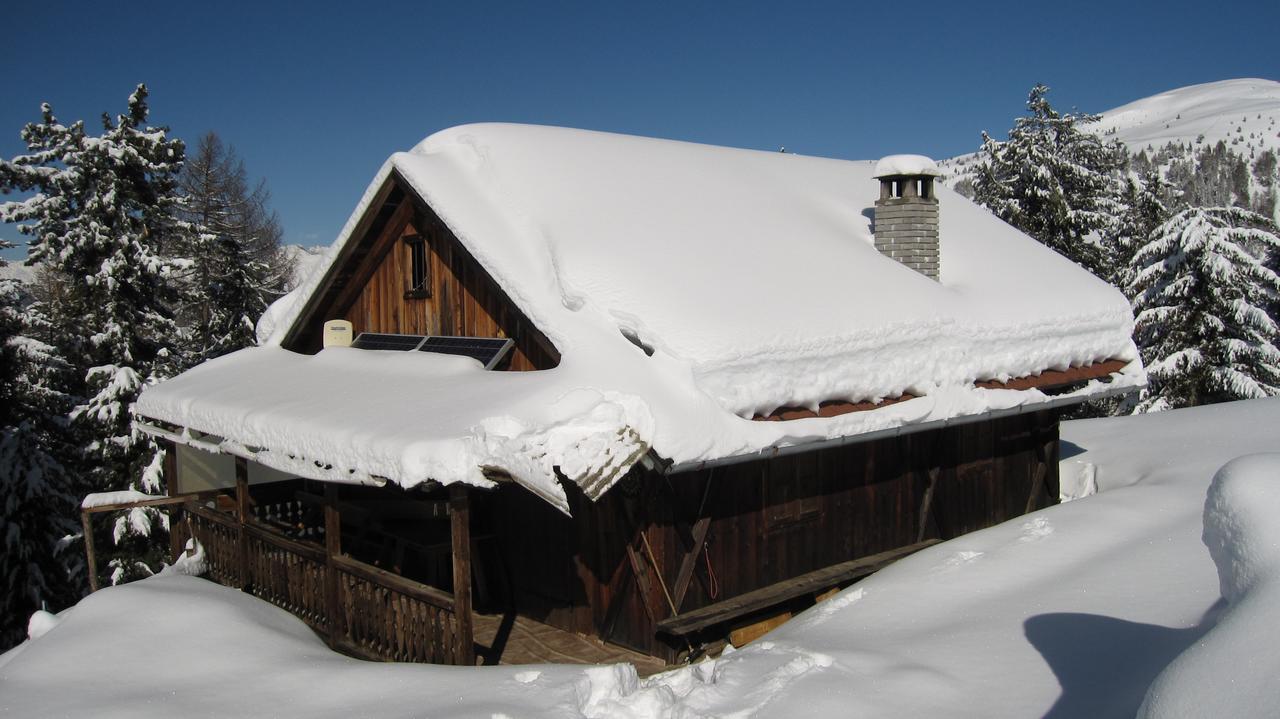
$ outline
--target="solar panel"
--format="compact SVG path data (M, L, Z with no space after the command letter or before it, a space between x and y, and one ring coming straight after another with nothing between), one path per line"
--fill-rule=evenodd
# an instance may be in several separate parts
M408 351L416 349L426 337L419 335L412 335L373 333L365 332L358 335L352 343L350 347L366 350L379 350Z
M486 369L493 369L504 357L514 344L513 340L505 338L456 337L450 336L430 336L418 347L419 351L424 351L472 357L482 363Z

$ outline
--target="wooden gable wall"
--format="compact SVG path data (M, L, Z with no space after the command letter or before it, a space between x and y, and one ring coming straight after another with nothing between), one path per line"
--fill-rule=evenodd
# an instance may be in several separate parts
M516 344L504 369L522 371L548 369L559 364L559 352L515 305L430 208L412 193L403 191L403 182L393 174L357 227L355 233L303 313L297 331L285 339L286 348L312 353L320 348L320 325L325 320L341 318L352 322L355 334L366 332L512 338ZM410 288L412 240L425 242L428 280L425 292L415 292Z

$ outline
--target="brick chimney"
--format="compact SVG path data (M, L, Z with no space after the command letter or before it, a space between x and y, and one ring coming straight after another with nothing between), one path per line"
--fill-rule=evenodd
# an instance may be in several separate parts
M940 269L938 203L934 191L934 179L942 174L930 158L919 155L893 155L881 159L876 165L873 177L880 181L880 197L875 203L874 238L876 248L883 254L933 279L938 279Z

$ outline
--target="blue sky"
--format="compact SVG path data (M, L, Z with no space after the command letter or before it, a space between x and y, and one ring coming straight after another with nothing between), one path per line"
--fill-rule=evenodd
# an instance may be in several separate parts
M717 3L513 2L347 2L330 3L177 3L143 6L113 3L9 3L0 15L7 30L0 52L6 77L0 107L0 154L10 158L25 150L17 134L49 100L63 122L121 112L135 83L146 82L151 90L152 120L190 142L211 129L237 148L252 175L266 178L290 243L330 243L383 159L439 129L472 121L509 121L551 124L853 159L873 159L896 152L917 152L940 158L975 150L982 129L1001 135L1022 110L1027 90L1038 81L1051 85L1054 104L1097 112L1174 87L1237 77L1280 78L1274 31L1280 24L1280 3L1162 3L1154 10L1131 3L949 2ZM0 238L21 241L14 228L0 225Z

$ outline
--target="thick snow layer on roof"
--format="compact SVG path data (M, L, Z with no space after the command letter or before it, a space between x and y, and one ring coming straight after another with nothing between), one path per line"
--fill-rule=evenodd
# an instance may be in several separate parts
M569 419L536 408L554 394L580 391L621 403L637 443L674 462L695 461L1043 401L1041 393L976 390L973 380L1015 377L1111 358L1134 360L1121 384L1144 380L1130 335L1133 320L1122 294L950 190L940 189L941 279L936 282L880 254L874 247L871 215L879 191L871 162L852 162L549 127L492 124L462 126L438 133L385 163L335 245L334 258L385 180L395 172L427 203L563 356L557 369L499 380L474 377L477 387L509 382L516 392L457 391L454 435L429 435L446 442L473 435L481 420L514 417L524 432L565 425ZM212 388L171 382L143 394L142 413L211 433L235 428L238 411L258 411L256 403L235 409L219 398L205 401ZM895 397L905 392L923 397L891 407L837 418L763 424L741 419L783 407ZM266 344L278 346L327 272L322 266L296 290L295 299L274 306L262 326ZM385 473L388 451L358 470ZM182 407L201 413L208 426L190 425ZM351 372L368 374L388 365L370 362ZM233 359L222 365L229 378L241 372ZM225 408L216 419L201 404ZM504 397L538 398L516 406ZM307 426L280 416L285 428Z
M914 154L898 154L884 157L877 162L873 171L873 178L904 175L923 175L940 176L941 172L935 162L930 157Z

